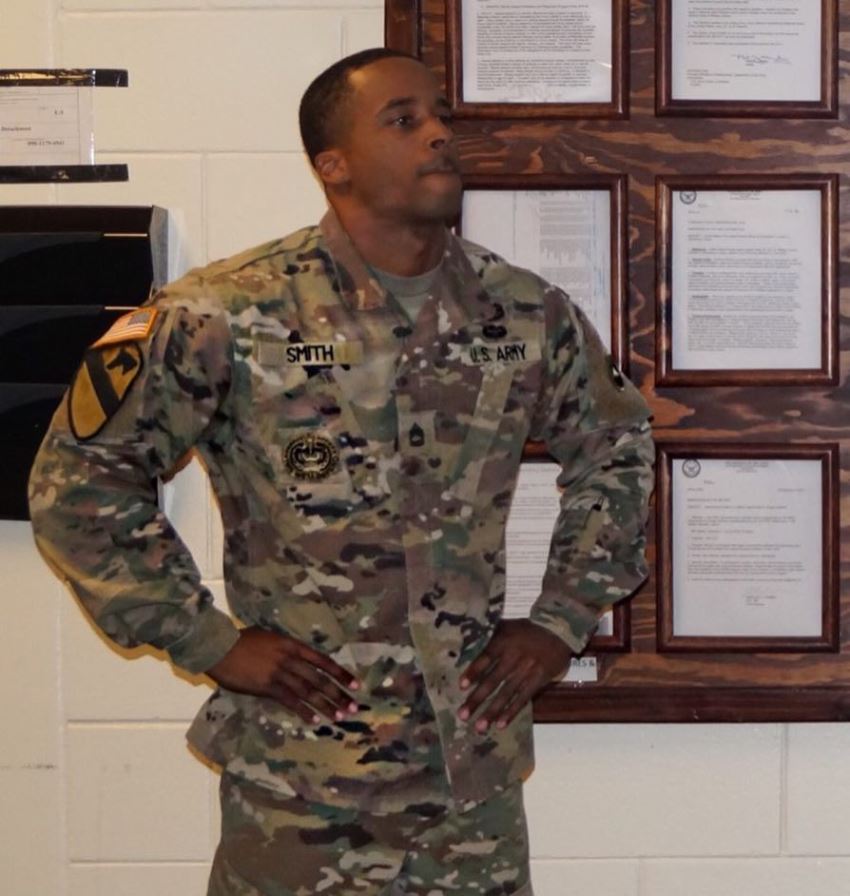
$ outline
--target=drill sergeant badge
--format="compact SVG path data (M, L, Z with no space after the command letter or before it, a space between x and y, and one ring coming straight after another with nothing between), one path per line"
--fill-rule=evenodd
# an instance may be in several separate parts
M156 309L148 308L132 312L117 319L106 333L88 349L71 386L69 398L69 420L72 432L79 441L86 441L99 433L119 409L143 368L143 357L138 342L147 338L151 331L157 314Z
M307 434L293 439L286 445L284 456L285 464L288 471L292 476L300 480L315 481L327 478L338 466L339 456L336 448L328 438L319 435Z

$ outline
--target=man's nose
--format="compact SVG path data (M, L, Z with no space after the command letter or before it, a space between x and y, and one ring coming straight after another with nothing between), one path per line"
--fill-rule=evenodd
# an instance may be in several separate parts
M429 135L429 147L434 150L439 150L452 142L454 138L454 131L443 119L435 117L433 120L432 129Z

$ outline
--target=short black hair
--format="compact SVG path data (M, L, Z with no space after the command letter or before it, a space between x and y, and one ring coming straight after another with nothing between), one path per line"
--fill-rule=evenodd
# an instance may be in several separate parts
M361 50L338 61L322 72L310 83L302 97L299 109L299 123L302 141L305 150L312 164L320 152L330 147L337 138L342 109L351 92L348 80L349 74L382 59L391 58L406 58L418 61L414 55L382 47Z

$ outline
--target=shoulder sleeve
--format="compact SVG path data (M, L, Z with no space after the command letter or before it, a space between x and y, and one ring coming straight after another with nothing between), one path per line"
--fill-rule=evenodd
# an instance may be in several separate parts
M157 314L150 334L122 339L122 332L109 334L90 348L43 441L30 476L30 508L36 543L50 566L64 580L102 631L121 646L147 644L166 650L174 662L192 673L206 670L226 654L238 638L231 618L217 610L186 547L157 505L157 477L170 471L181 457L202 439L214 439L226 414L231 370L230 330L224 315L197 302L189 305L162 304L150 306Z
M618 370L589 321L560 290L549 287L545 292L545 371L531 436L543 442L562 468L557 482L562 491L560 512L553 534L541 593L532 610L530 619L558 634L575 653L583 650L595 629L601 612L634 591L646 576L645 531L648 503L653 483L654 450L649 427L649 409L635 386Z

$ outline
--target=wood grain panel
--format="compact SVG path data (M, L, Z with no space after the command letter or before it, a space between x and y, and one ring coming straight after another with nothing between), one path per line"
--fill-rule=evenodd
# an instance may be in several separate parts
M669 442L703 441L835 443L840 446L840 654L661 655L656 652L655 577L642 587L631 603L631 651L599 657L600 679L598 685L553 686L537 702L537 717L542 721L722 721L850 718L850 385L847 378L850 349L850 194L847 180L850 164L850 0L838 1L838 117L834 119L681 118L656 116L656 27L652 0L631 0L628 11L630 92L627 119L461 119L455 125L464 171L472 175L565 174L627 174L629 372L653 408L656 437ZM657 385L655 363L656 224L656 177L695 174L701 176L798 174L802 172L838 175L839 376L837 385L662 387ZM446 4L440 0L419 0L420 58L446 83ZM655 524L650 525L649 560L655 564ZM388 0L388 11L410 5Z

